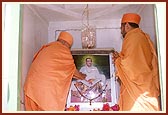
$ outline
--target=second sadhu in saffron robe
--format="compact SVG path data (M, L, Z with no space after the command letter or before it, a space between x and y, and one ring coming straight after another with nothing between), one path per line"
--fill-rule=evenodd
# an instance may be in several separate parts
M159 85L158 70L158 66L156 53L152 43L148 35L143 32L138 28L137 28L128 32L125 37L123 41L122 51L119 54L119 58L117 58L115 64L117 72L117 74L121 81L120 93L119 102L120 110L123 111L155 111L160 110L159 108L158 97L160 94Z
M32 64L28 73L28 74L24 87L24 91L26 99L26 100L30 100L30 103L27 103L27 108L33 110L37 110L58 111L64 111L66 105L66 101L71 81L74 74L75 74L76 68L74 61L69 48L57 41L51 43L47 45L44 45L34 57ZM81 79L79 78L81 77L77 76L75 77ZM32 101L35 104L31 104Z

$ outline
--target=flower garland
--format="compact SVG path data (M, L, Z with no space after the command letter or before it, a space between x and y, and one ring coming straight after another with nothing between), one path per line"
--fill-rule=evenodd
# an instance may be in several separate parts
M67 107L65 111L79 111L80 109L79 110L79 105L75 105L73 106L71 105L68 109Z
M119 111L119 109L120 109L118 104L116 104L112 106L109 105L109 103L103 104L103 106L100 110L100 108L96 109L93 109L93 111ZM67 107L65 111L80 111L80 106L78 105L71 106L73 105L71 105L68 109Z
M105 85L105 87L101 93L99 93L99 95L93 98L91 98L91 99L82 94L80 90L79 92L79 89L78 89L76 84L74 84L74 85L81 96L89 100L90 102L90 106L92 101L93 100L101 96L104 90L105 92L107 85ZM97 84L97 83L96 82L96 84Z
M119 105L117 104L114 105L110 107L111 106L107 103L105 104L103 104L102 112L103 111L119 111Z

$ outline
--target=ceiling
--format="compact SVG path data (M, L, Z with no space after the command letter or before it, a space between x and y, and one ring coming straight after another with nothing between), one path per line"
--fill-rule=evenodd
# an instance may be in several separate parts
M47 23L51 22L60 21L80 21L83 19L87 19L87 12L86 10L87 4L46 4L42 3L44 4L24 4L26 5L33 10L34 13L44 21ZM119 19L122 17L123 13L129 12L133 12L138 13L140 14L143 9L150 4L102 4L98 3L100 4L88 4L89 14L89 20L104 20L115 19Z

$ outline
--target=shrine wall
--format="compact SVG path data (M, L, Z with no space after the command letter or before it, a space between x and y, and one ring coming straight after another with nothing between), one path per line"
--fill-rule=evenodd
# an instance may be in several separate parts
M96 29L96 48L113 48L118 51L122 50L121 49L122 42L122 38L120 28L120 22L122 15L121 17L117 19L105 20L89 20L89 23L90 25L95 27ZM62 31L68 31L72 34L74 38L74 42L72 46L72 48L82 48L81 37L81 35L82 21L60 21L58 22L51 22L49 23L48 32L48 42L54 41L57 39L57 35L59 35L59 32ZM150 35L151 38L154 43L155 47L157 46L156 41L155 22L154 9L152 6L148 5L147 7L144 7L140 14L141 16L140 28Z

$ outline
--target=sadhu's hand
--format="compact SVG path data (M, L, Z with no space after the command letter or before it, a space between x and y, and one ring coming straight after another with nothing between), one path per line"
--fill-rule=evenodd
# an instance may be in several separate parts
M79 72L82 78L83 81L86 77L86 74L84 74L81 72Z
M114 64L115 62L115 60L119 57L119 53L116 51L115 50L112 54L112 59Z

